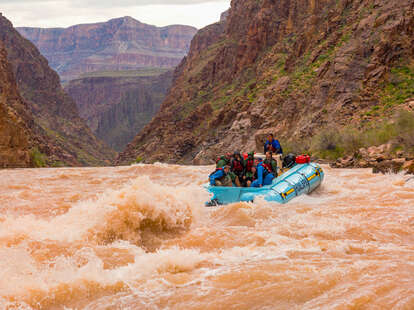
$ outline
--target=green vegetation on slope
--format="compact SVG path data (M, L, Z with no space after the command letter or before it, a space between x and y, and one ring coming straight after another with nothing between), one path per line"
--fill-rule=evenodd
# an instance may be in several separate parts
M45 167L46 167L47 163L46 165L47 156L45 154L41 153L37 147L34 147L31 151L30 153L31 161L34 167L38 168Z
M146 67L141 69L135 70L113 71L98 71L86 73L81 75L79 78L100 77L140 77L157 76L170 70L172 69L168 68L162 68Z

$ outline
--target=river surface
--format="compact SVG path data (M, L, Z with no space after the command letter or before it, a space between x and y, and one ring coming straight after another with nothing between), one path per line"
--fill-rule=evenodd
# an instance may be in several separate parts
M188 167L157 164L110 168L81 168L0 170L0 309L297 309L395 309L414 310L414 181L403 175L373 175L368 169L336 170L325 167L326 177L322 186L311 195L297 198L285 206L259 201L252 204L240 203L213 209L203 207L209 196L202 187L212 167Z

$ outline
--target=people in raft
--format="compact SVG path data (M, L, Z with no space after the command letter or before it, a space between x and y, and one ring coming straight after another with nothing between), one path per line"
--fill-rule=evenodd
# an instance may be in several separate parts
M209 175L210 185L215 186L221 186L230 187L234 186L241 187L260 187L271 184L273 179L278 176L278 167L276 162L272 157L272 152L267 152L265 161L259 158L254 159L254 152L249 152L244 160L239 151L236 151L231 159L229 165L228 155L220 157L217 162L227 162L221 167L217 167L215 171Z

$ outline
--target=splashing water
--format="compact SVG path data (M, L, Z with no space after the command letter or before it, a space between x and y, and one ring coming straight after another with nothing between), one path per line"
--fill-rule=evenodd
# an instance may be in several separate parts
M367 170L334 170L324 167L327 174L323 186L309 196L298 197L287 205L269 203L259 199L253 204L239 203L214 209L203 208L209 197L202 187L212 167L190 167L156 164L111 168L82 168L7 170L0 171L0 309L338 309L414 309L414 181L403 175L373 175Z

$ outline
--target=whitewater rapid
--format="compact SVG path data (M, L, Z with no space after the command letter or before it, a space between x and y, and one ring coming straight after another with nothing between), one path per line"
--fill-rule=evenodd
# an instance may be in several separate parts
M337 309L414 309L414 181L403 175L374 175L368 169L336 170L325 167L326 177L323 186L309 196L299 197L287 205L280 205L260 200L254 203L239 203L218 208L205 208L203 203L210 198L203 186L212 167L199 167L157 164L126 167L0 170L0 309Z

